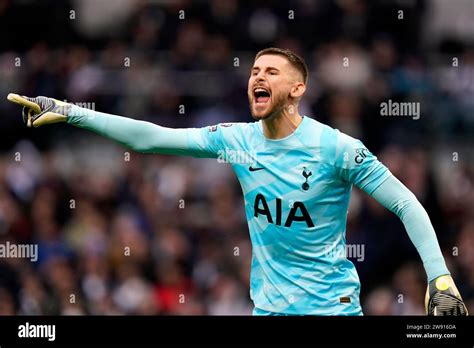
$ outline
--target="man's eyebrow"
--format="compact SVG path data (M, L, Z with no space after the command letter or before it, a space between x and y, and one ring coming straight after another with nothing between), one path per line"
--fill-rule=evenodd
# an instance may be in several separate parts
M274 67L268 67L264 70L272 70L281 71L278 68ZM255 66L251 68L253 69L251 70L260 70L261 68L257 66Z

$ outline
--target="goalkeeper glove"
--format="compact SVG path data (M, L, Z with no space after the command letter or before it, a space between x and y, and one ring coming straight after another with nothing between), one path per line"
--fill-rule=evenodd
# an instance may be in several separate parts
M67 121L67 117L72 105L55 99L41 96L33 98L22 96L11 93L6 97L10 101L19 104L23 106L22 114L23 120L27 125L29 127L37 127L43 125L52 123L65 122Z
M427 315L434 316L444 316L448 315L461 316L465 316L469 314L459 292L455 285L451 276L447 275L443 275L431 281L428 286L425 299L425 306Z

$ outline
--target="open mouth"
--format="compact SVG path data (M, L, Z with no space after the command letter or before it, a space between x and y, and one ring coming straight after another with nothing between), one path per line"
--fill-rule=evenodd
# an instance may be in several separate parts
M270 99L271 94L270 93L266 88L260 87L258 87L254 89L254 100L256 104L262 104L267 103Z

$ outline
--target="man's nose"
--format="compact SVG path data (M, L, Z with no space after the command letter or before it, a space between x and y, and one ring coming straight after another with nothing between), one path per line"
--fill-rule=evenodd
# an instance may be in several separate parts
M261 72L257 74L256 77L256 81L260 82L263 81L264 81L264 77L263 72L262 74Z

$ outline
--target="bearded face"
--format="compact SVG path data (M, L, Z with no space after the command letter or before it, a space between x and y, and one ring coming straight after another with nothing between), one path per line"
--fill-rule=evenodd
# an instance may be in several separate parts
M298 73L290 64L286 58L282 56L269 54L261 56L256 60L252 69L248 85L248 94L250 110L253 118L256 120L266 119L281 111L289 102L291 90L294 81L296 81Z

